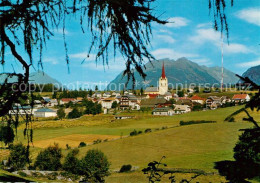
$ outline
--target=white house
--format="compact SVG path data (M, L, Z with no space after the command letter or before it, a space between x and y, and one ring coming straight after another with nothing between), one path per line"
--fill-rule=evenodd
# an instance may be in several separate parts
M119 102L119 100L115 98L106 98L100 101L100 102L102 106L102 108L111 109L112 108L112 104L115 100L118 104Z
M204 104L206 100L206 99L200 97L196 95L195 95L190 98L192 102L201 103L199 104Z
M172 94L170 92L166 92L164 96L164 97L168 102L171 98L172 100Z
M191 112L191 109L189 105L174 105L174 113L177 114L181 114Z
M242 102L240 103L248 102L250 100L250 96L247 94L236 94L232 97L232 101L236 103Z
M165 107L163 108L155 108L152 112L153 115L170 116L171 116L175 113L174 112L171 108L167 108Z
M37 117L56 117L57 115L56 111L53 110L48 108L40 108L42 109L38 109L38 110L34 112L34 116Z
M10 111L9 109L9 114L12 115L24 115L29 114L27 115L34 114L37 109L33 109L29 106L14 106Z
M110 97L112 95L108 92L107 92L103 94L103 97L106 98Z

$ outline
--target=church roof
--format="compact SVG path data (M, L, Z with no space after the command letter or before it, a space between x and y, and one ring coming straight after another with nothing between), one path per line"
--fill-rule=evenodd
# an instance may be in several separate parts
M162 74L161 76L164 80L166 77L165 73L164 62L163 64L162 69Z
M145 92L158 92L158 88L156 87L147 87L145 90Z

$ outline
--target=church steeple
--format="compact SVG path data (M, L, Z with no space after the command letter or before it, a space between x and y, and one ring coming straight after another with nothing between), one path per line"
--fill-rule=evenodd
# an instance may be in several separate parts
M166 78L165 73L164 63L163 61L162 72L161 76L164 80Z

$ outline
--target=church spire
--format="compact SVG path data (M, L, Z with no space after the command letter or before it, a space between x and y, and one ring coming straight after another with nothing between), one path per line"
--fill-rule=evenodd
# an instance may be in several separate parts
M161 76L164 80L166 78L165 74L164 61L163 63L162 70L162 74Z

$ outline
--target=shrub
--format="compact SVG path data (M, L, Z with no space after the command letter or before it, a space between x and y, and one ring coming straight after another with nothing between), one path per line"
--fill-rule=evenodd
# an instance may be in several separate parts
M130 136L134 136L138 134L139 133L135 130L131 132L130 131Z
M167 126L163 126L162 129L162 130L167 129L169 128Z
M142 131L138 131L138 134L142 134L143 132Z
M123 165L120 170L119 172L122 173L123 172L127 172L131 171L132 167L133 166L129 164L127 165Z
M146 133L152 132L151 128L149 128L145 130L145 134Z
M64 119L66 115L65 110L63 108L59 108L57 112L57 115L60 120Z
M71 149L71 145L70 147L69 144L66 144L66 148L67 150Z
M29 150L21 143L20 143L16 145L12 145L10 148L9 163L9 165L12 167L16 170L24 168L25 166L29 161L28 156L29 158Z
M79 150L77 149L73 149L72 151L68 153L68 154L65 158L63 166L63 169L68 172L74 174L81 174L80 169L80 162L76 157L76 156L79 152Z
M84 142L80 142L79 146L77 147L79 148L87 146L86 145L86 143Z
M54 144L54 146L50 146L46 149L40 152L36 158L35 165L34 163L35 168L39 168L37 169L42 170L56 171L61 168L61 159L62 157L61 148L58 147L58 144Z
M93 143L94 144L98 144L102 142L102 140L100 139L96 139L98 140L94 140Z
M14 141L14 137L15 137L13 129L9 126L1 126L0 129L0 135L1 133L0 137L0 141L3 141L5 145L12 143Z
M21 177L26 177L28 175L22 171L18 171L18 173L17 171L18 175L23 176Z
M227 121L230 122L235 122L235 121L234 117L232 117Z
M181 121L180 122L180 126L187 125L197 124L208 123L216 123L216 121L210 121L200 120L196 121L193 120L189 121L185 121L187 122Z
M104 154L104 153L99 150L89 150L86 155L81 161L81 168L84 174L84 181L91 182L104 182L104 177L109 175L109 169L110 163L109 163L107 158Z
M71 119L78 118L82 116L82 113L77 109L79 108L73 108L73 110L68 114L68 118Z

